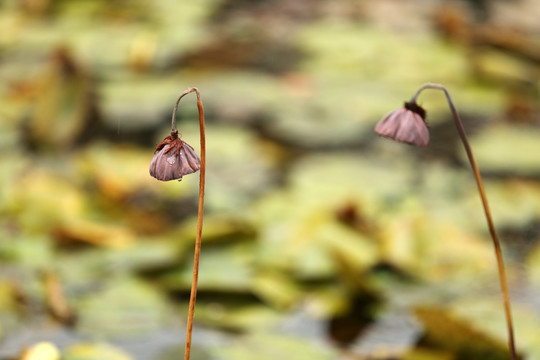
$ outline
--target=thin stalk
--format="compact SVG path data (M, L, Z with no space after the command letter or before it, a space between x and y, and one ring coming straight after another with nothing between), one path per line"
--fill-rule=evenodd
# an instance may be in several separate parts
M421 92L426 89L434 89L443 91L445 94L454 119L456 127L466 151L467 155L475 177L482 203L490 234L493 242L498 268L500 284L502 291L505 314L508 332L508 342L512 360L517 360L514 336L514 330L506 274L500 242L495 229L480 173L464 128L462 122L449 93L443 85L429 83L422 86L412 97L411 102L416 102L416 99Z
M189 360L190 356L193 324L197 290L201 245L204 208L205 179L206 165L206 148L205 131L204 110L199 91L197 88L189 88L180 95L175 105L172 117L172 132L178 132L176 125L176 114L179 103L182 97L194 91L197 96L197 104L199 117L200 139L200 158L201 162L199 184L198 212L197 229L194 253L193 273L187 323L185 351L184 360Z

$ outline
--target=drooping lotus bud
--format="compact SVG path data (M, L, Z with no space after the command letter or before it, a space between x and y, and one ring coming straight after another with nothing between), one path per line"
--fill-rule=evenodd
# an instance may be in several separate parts
M201 161L191 146L179 138L177 131L173 131L170 135L165 138L156 148L155 153L150 165L150 175L161 181L166 181L178 179L180 181L184 175L190 174L199 170L201 166Z
M394 111L382 119L376 126L375 131L378 134L392 139L398 141L412 144L418 146L427 146L430 138L429 131L425 119L426 113L424 109L414 102L405 102L404 107Z

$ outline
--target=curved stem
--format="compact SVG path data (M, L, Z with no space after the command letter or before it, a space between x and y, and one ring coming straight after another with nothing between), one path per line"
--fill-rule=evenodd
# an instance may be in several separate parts
M199 117L200 137L200 158L201 162L199 184L198 212L196 237L194 253L193 273L187 323L185 351L184 360L189 360L190 356L192 335L193 323L196 299L198 279L200 257L203 221L204 207L204 198L206 163L206 148L205 131L204 110L199 91L197 88L189 88L180 95L175 105L172 118L172 129L171 133L177 133L176 124L176 114L179 103L182 97L194 91L197 96L197 104Z
M502 291L506 320L508 331L508 341L512 360L517 360L515 345L513 323L512 319L510 301L506 276L504 263L499 239L495 230L485 191L480 173L460 117L447 90L443 85L429 83L422 86L412 97L411 102L415 102L419 94L425 89L434 89L443 91L445 94L454 119L456 127L464 146L471 166L473 170L483 206L485 215L495 251L497 261L500 284Z

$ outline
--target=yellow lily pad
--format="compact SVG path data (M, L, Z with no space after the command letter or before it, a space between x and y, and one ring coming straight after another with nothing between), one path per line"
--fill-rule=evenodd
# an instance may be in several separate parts
M114 346L104 343L80 343L69 346L66 350L63 359L68 360L101 360L105 359L114 360L132 360L133 358L124 351Z

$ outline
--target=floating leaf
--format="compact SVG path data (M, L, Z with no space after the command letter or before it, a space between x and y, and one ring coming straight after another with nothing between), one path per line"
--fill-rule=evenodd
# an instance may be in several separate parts
M540 151L540 135L535 129L523 126L496 125L485 129L476 135L471 137L471 146L474 150L474 154L481 169L486 172L509 173L525 175L538 175L540 172L540 160L537 155ZM465 159L465 153L462 151L462 159Z
M268 303L278 308L285 309L289 308L300 299L302 293L300 287L292 281L292 279L284 274L276 271L262 271L256 275L253 282L253 292Z
M418 348L406 352L403 356L403 360L452 360L455 358L453 354L447 351L439 351L430 349Z
M200 291L217 291L238 293L251 291L254 274L254 245L251 243L236 243L229 246L220 245L210 246L203 249L200 261L199 272L200 273L198 287ZM175 290L186 290L191 288L193 263L191 260L181 268L167 273L160 278L159 282L168 289Z
M114 248L121 248L129 246L134 240L134 233L128 228L120 226L81 219L75 220L76 219L60 224L55 230L55 237L61 242L65 244L74 243L84 243L98 246L102 246Z
M63 359L68 360L101 360L105 359L110 360L131 360L132 358L127 353L120 349L111 345L104 343L80 343L69 346L65 352Z
M180 186L175 182L160 184L160 187L156 186L155 179L152 179L148 170L153 153L153 149L144 150L128 146L116 146L104 143L97 143L91 147L86 149L78 155L76 164L79 174L85 177L86 181L97 186L100 193L114 201L121 201L136 194L141 188L150 187L161 193L167 194L171 196L180 197L188 191L189 187L184 186Z
M130 272L141 272L169 267L177 263L182 251L176 244L160 239L143 239L146 240L133 243L129 246L120 248L99 247L87 248L83 251L73 252L64 252L56 256L55 269L61 276L67 288L74 292L84 292L103 282L103 278L107 278L114 274Z
M204 235L202 239L203 243L222 243L244 241L253 241L257 234L257 230L254 224L247 219L239 216L235 216L216 214L207 214L204 219ZM169 236L178 240L178 242L189 242L194 243L197 226L197 218L192 218L183 222L177 229L173 230Z
M210 355L210 351L208 350L208 346L201 347L196 344L192 344L190 355L190 360L213 360L214 358ZM184 351L185 347L183 346L175 346L164 351L156 360L176 360L184 356Z
M104 288L94 293L74 304L78 314L77 328L82 332L103 336L113 336L117 337L149 333L162 327L166 317L167 308L164 298L153 288L146 284L134 279L121 277L113 277L106 283Z
M159 127L167 123L162 123L164 115L170 113L174 104L175 98L181 90L179 87L178 80L168 75L164 77L148 76L137 76L129 75L115 81L111 81L104 84L100 89L102 111L105 125L109 128L117 133L132 133L136 130L146 130L152 127Z
M277 359L290 360L326 360L335 359L337 355L335 351L319 343L314 343L311 341L295 337L260 333L256 333L239 340L236 344L226 346L213 350L214 354L225 360L250 360L256 358L262 360Z
M243 301L232 297L233 301L197 301L196 318L198 323L219 328L236 331L244 331L263 328L268 328L273 325L280 319L281 315L278 311L260 303Z
M466 232L443 220L436 220L416 209L404 208L402 213L380 224L382 229L381 236L381 250L384 261L416 276L434 281L447 281L461 279L465 280L477 277L481 274L488 274L495 270L492 246L486 240L471 232Z
M85 200L84 195L75 183L57 173L41 168L36 168L24 174L13 187L13 191L9 196L4 206L8 214L15 218L17 222L27 230L34 231L49 231L56 225L62 221L72 219L81 215L85 208ZM33 206L26 206L31 203Z
M208 157L212 159L208 164L206 187L213 190L206 193L206 202L208 209L216 209L222 211L234 211L247 204L275 183L277 175L277 158L275 148L268 146L258 140L256 136L241 128L229 126L214 126L207 129L206 135ZM180 128L183 138L198 138L198 126L194 124L186 124ZM191 143L191 144L199 154L198 144ZM239 176L239 174L249 174L249 176Z
M507 344L501 339L494 337L479 329L472 323L447 309L434 307L420 307L416 309L416 315L425 328L427 341L431 344L443 349L447 349L457 354L464 359L508 359L510 355L507 349Z
M37 98L33 104L32 114L28 121L26 133L32 145L46 149L57 148L66 148L78 145L78 141L83 138L85 130L89 129L91 124L96 120L92 118L95 114L95 105L93 101L93 85L88 74L65 49L59 49L53 55L47 70L41 80Z
M497 226L500 229L504 227L516 227L523 228L540 218L540 186L537 181L524 179L513 178L506 180L488 180L485 184L491 210ZM480 210L481 206L479 196L475 193L471 193L464 203L467 207L470 214L470 219L475 221L478 228L485 229L484 220Z
M54 262L54 254L53 243L50 238L43 236L33 236L25 234L21 234L17 236L9 235L2 232L0 244L0 259L7 264L12 263L27 269L46 269L50 264Z

